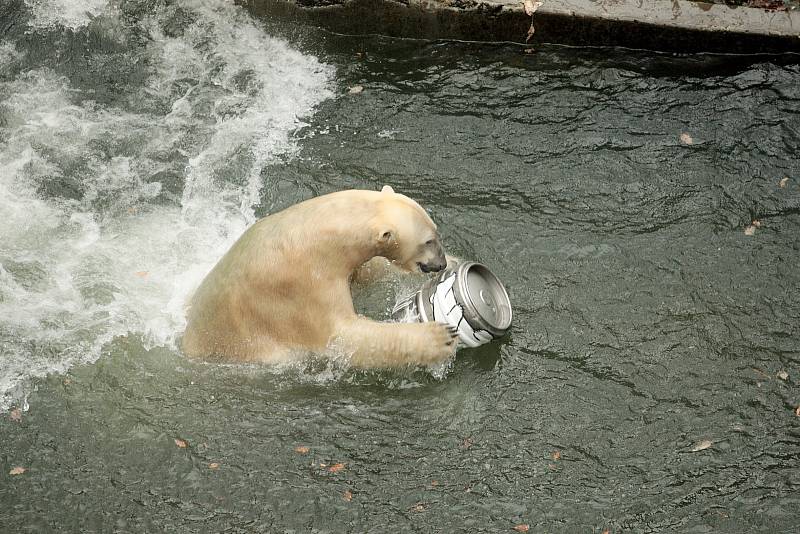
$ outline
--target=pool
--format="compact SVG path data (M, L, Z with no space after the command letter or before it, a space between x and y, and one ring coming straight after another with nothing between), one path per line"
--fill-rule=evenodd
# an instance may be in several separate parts
M797 526L800 346L800 255L800 69L796 56L674 56L624 50L433 42L338 36L273 20L263 24L228 3L206 0L73 3L67 0L11 2L0 15L5 31L0 46L0 382L0 522L22 532L76 531L97 532L510 532L520 524L535 532L793 532ZM506 283L514 308L514 325L506 339L460 352L448 368L363 373L319 359L289 368L205 364L187 360L177 351L186 296L244 228L258 218L311 196L345 188L378 188L387 183L429 209L451 254L486 263ZM390 280L355 297L363 313L385 319L398 297L419 281Z

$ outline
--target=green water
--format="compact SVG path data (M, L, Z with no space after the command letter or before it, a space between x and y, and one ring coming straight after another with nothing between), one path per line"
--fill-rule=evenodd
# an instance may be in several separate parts
M70 361L68 370L31 374L8 406L28 405L16 422L6 410L0 417L0 530L11 532L511 532L514 525L529 524L531 532L797 532L800 527L800 419L794 412L800 402L800 164L800 71L795 58L677 57L599 49L541 48L531 55L513 46L422 42L334 36L279 24L262 31L287 37L295 48L331 66L330 81L308 91L330 91L291 135L294 150L277 150L268 158L219 156L212 183L244 183L254 160L260 180L253 215L262 216L314 195L346 188L378 188L385 183L421 202L437 222L449 253L486 263L506 283L514 308L514 326L505 340L459 352L450 369L360 373L317 361L289 369L203 364L184 360L168 336L155 336L132 312L104 309L122 326L88 327L82 336L101 341L95 358L68 359L69 346L79 346L68 319L49 327L60 343L47 344L15 323L5 322L0 339L16 366L49 351L48 362ZM116 52L100 53L95 24L51 38L66 61L42 60L69 78L74 106L88 95L109 113L92 119L93 124L139 110L131 96L150 66L140 57L148 39L128 37ZM198 76L194 113L181 137L186 152L136 152L145 138L108 141L100 161L131 153L165 163L169 175L158 195L135 200L138 210L187 208L180 198L194 140L225 141L202 129L215 120L203 111L219 104L218 87ZM414 286L410 281L391 281L356 296L363 312L385 318L398 293ZM37 199L62 207L66 182L74 184L73 198L85 198L85 181L77 174L54 189L38 188ZM19 245L2 262L11 277L36 279ZM21 80L35 48L20 31L15 45L28 57L2 73L7 81ZM135 240L132 256L149 255L150 239L177 231L165 224ZM133 229L125 214L99 219L100 233ZM177 97L165 93L145 112L166 115ZM126 78L89 76L101 59ZM113 286L133 308L138 290ZM192 228L234 234L239 228L199 225ZM53 140L54 161L68 160ZM106 213L90 201L81 212ZM16 465L28 470L19 476L7 474ZM291 72L275 75L290 84ZM96 46L86 57L81 45Z

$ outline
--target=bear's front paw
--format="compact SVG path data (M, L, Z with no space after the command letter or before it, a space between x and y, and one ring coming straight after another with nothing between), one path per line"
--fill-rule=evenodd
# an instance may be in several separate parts
M441 362L452 356L456 349L458 338L458 334L455 328L451 326L435 322L420 323L424 332L419 349L420 364L432 364Z

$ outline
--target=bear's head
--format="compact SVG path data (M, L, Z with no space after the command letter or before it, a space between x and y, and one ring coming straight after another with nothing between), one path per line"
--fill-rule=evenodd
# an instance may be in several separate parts
M384 186L381 192L381 215L378 220L377 235L380 255L385 257L405 271L435 272L444 269L447 264L445 253L438 234L436 225L422 207L413 200L404 195L395 193L390 186Z

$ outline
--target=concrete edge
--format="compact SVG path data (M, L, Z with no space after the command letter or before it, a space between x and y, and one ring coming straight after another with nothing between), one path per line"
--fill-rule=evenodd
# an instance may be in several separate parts
M737 7L680 0L544 0L532 17L526 14L520 0L400 0L236 0L257 17L283 17L346 34L379 34L395 37L481 41L506 41L531 45L546 43L584 46L614 46L672 52L765 53L800 52L800 11L768 11L758 8ZM532 23L535 32L528 38Z

